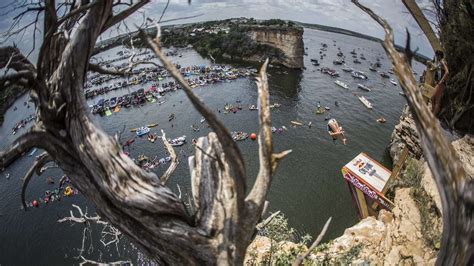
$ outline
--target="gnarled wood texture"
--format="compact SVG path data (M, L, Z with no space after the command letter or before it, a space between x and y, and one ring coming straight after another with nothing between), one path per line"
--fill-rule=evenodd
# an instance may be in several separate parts
M114 12L114 6L119 2L111 0L79 1L71 6L68 14L58 18L55 0L49 0L44 3L43 41L35 68L15 47L0 48L0 67L11 69L21 74L31 88L31 94L36 106L37 121L33 127L6 150L0 153L0 169L7 167L24 153L35 146L46 151L25 176L22 197L23 202L26 186L34 171L49 161L54 161L70 177L72 182L88 200L94 204L101 217L107 220L132 240L147 254L161 264L186 265L225 265L242 264L257 223L260 219L276 162L288 153L276 155L272 154L269 105L265 63L259 75L260 115L261 128L259 135L261 170L250 195L246 198L246 171L240 151L225 127L194 93L174 66L162 55L158 43L145 36L146 41L158 56L165 67L181 85L194 106L206 119L214 131L197 142L196 155L191 159L194 206L195 213L190 214L181 199L164 184L177 165L177 157L160 180L155 174L142 170L125 154L116 139L106 134L93 123L87 110L83 91L87 70L98 70L89 64L98 36L127 17L149 1L138 1L126 9Z

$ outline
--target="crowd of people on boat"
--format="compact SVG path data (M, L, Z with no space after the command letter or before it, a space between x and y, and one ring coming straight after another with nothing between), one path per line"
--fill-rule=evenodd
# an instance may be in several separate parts
M30 201L26 203L26 207L39 207L42 205L49 204L53 202L58 201L65 197L70 197L79 194L78 190L72 186L71 181L69 176L64 175L59 179L59 183L56 188L44 191L44 193L38 198ZM51 185L55 184L54 177L47 177L47 183Z
M12 134L15 135L19 129L23 128L29 123L35 120L37 116L34 114L30 114L29 116L23 119L22 119L16 123L12 129Z
M129 94L125 94L119 97L113 97L109 99L100 99L96 104L92 105L91 113L101 115L110 116L115 112L119 112L122 107L128 108L132 106L141 106L148 102L153 103L160 99L168 92L175 91L182 87L173 80L166 82L161 82L161 86L155 83L147 90L142 88ZM254 70L246 68L232 68L228 66L214 65L212 66L193 66L180 69L189 85L193 88L224 81L231 81L239 78L251 76ZM125 86L129 86L129 82L124 81L113 85L100 88L93 90L88 90L85 92L86 98L88 98L105 93L111 90L115 90ZM166 73L164 77L170 76ZM163 104L163 101L158 102Z

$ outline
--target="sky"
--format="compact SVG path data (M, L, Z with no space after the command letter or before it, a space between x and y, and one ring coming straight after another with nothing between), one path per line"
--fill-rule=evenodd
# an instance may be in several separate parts
M258 19L265 19L276 18L343 28L380 38L384 37L383 29L366 14L356 7L348 0L193 0L190 6L187 0L171 0L163 20L195 16L194 18L178 20L172 23L187 23L201 21L223 19L237 17L252 17ZM406 28L411 33L413 49L419 48L418 52L429 57L433 57L433 52L426 38L400 0L361 0L361 2L372 9L388 21L394 30L396 44L404 45L406 38ZM136 14L127 21L131 30L135 29L134 25L140 25L144 16L156 19L160 17L165 6L167 0L153 0L142 9L143 14ZM32 28L25 33L22 39L18 38L14 42L26 53L32 49ZM14 14L0 14L0 31L5 31L9 25ZM416 0L421 7L430 7L430 0ZM106 39L118 33L116 32L106 32L100 39ZM9 1L0 0L0 5L4 6ZM31 59L35 61L36 52L32 52Z

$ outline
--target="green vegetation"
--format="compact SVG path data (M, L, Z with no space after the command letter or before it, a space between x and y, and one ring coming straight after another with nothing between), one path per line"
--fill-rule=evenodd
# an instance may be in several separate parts
M268 265L291 265L295 260L298 255L307 249L307 245L310 244L311 239L311 235L305 235L299 238L296 235L296 230L288 225L288 219L283 214L279 214L272 219L268 225L264 228L260 234L269 238L270 240L270 248L269 253L265 254L262 261L258 262L257 259L257 251L253 250L249 251L250 261L249 259L248 264L253 265L261 264ZM298 243L295 245L284 246L289 242Z
M251 39L248 33L248 29L243 28L238 25L218 23L219 24L203 23L200 27L196 26L188 26L184 28L180 28L163 32L161 40L164 47L185 47L191 44L197 52L204 57L224 58L237 59L245 59L254 56L274 58L280 58L284 55L279 49L263 44L257 43ZM199 29L199 31L194 30Z

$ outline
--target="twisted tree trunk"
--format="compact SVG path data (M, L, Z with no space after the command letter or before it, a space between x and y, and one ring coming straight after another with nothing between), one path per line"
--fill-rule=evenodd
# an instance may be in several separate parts
M0 67L13 68L19 77L4 77L5 82L24 81L31 89L31 95L36 105L37 121L29 131L17 139L8 149L0 154L0 169L6 167L34 146L46 150L24 177L25 187L33 173L50 161L54 160L86 198L94 204L99 214L123 232L147 254L161 264L194 265L198 264L225 265L242 264L257 223L260 219L272 176L278 162L286 153L274 155L272 151L268 89L265 62L258 79L261 129L259 135L259 142L261 167L256 183L247 197L245 185L246 171L240 151L227 130L211 111L201 102L171 63L162 55L158 42L142 36L163 62L164 66L180 83L193 104L206 119L215 132L197 141L196 156L190 159L193 196L196 213L188 213L182 201L164 184L176 165L174 164L162 179L141 169L125 154L116 139L109 136L93 123L87 110L83 90L90 58L99 35L122 20L149 1L138 1L125 10L114 14L114 6L121 1L103 0L87 1L71 6L68 14L58 19L55 1L48 0L44 8L44 37L36 68L14 47L0 48Z

